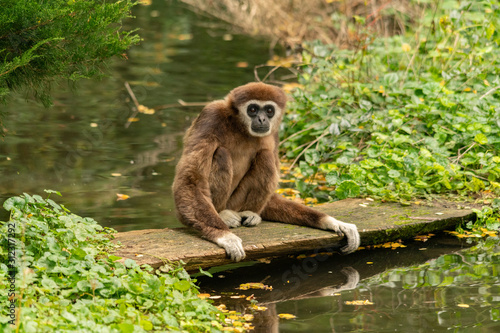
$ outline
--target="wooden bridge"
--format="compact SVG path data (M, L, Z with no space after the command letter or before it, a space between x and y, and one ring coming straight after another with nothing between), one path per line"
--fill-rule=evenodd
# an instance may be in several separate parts
M364 199L348 199L314 207L344 222L356 223L360 233L362 246L408 239L420 234L445 230L454 230L457 225L463 222L475 219L475 215L469 207L462 208L456 203L443 201L431 203L425 202L406 206L396 203L387 203L375 202ZM223 265L231 263L226 257L224 250L216 245L201 238L197 231L186 228L164 229L149 229L118 233L115 239L123 245L114 254L123 258L133 259L139 264L147 264L158 268L168 261L185 261L187 271ZM246 261L282 256L313 251L321 252L334 251L343 245L346 241L332 232L279 223L263 222L254 228L241 227L231 230L242 239L246 255Z

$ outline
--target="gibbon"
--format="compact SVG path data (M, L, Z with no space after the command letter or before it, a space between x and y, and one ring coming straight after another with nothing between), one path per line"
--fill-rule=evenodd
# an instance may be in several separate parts
M231 232L229 228L255 226L263 220L307 226L332 231L347 237L347 245L342 248L343 253L351 253L359 247L360 238L356 225L342 222L311 208L286 199L275 192L279 182L280 163L278 155L278 133L286 102L286 96L282 89L272 85L261 83L249 83L232 90L224 99L209 103L194 121L184 137L184 150L176 169L173 190L178 219L183 223L200 231L203 238L213 242L223 248L232 260L239 261L245 257L245 252L240 238Z

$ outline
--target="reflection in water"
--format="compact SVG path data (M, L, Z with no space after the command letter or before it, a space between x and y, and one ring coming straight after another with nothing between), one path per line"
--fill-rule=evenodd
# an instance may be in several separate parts
M104 225L121 231L148 228L161 228L180 225L175 218L171 189L174 169L181 151L183 133L202 107L179 107L158 111L153 115L139 114L139 120L125 129L133 105L124 87L124 82L129 82L139 102L148 107L176 103L179 98L187 102L203 102L222 97L234 87L254 80L253 67L266 62L268 58L268 44L242 36L233 36L231 41L225 40L226 29L217 22L195 15L173 1L154 1L151 6L136 6L134 14L137 18L127 23L139 27L143 42L129 51L128 61L118 61L111 66L110 77L99 81L79 81L76 91L54 89L55 106L47 109L18 97L12 100L7 107L8 115L4 122L7 134L0 146L0 203L8 197L22 193L43 194L43 189L53 189L63 192L62 200L73 213L92 217ZM116 201L117 193L130 194L130 200ZM7 213L1 209L0 220L7 219ZM237 67L243 61L249 67Z
M300 259L276 260L268 264L260 264L215 274L213 279L199 277L204 292L224 296L216 301L245 312L245 298L229 298L235 294L254 295L260 305L267 307L266 311L256 312L254 322L257 332L427 332L498 332L500 324L500 246L498 239L490 238L471 249L463 250L468 245L446 236L441 235L423 243L419 242L407 243L408 247L396 250L384 249L358 251L348 256L334 255L317 255ZM237 289L240 283L261 282L273 287L273 291L265 290L241 291ZM297 318L292 320L277 319L280 313L294 314Z

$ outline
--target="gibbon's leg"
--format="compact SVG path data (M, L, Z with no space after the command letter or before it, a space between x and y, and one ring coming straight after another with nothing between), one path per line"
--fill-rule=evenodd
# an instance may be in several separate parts
M269 150L261 150L256 155L249 169L240 182L238 186L234 191L228 201L227 208L238 212L242 219L241 224L245 226L254 226L258 224L262 221L260 214L266 203L271 196L278 184L279 176L276 166L274 153Z
M300 204L286 199L275 193L270 199L261 214L262 218L266 220L291 224L302 225L327 230L333 230L338 234L347 236L348 244L341 249L342 252L347 253L353 252L360 246L360 237L357 228L354 224L342 222L330 216L306 206Z
M226 223L221 218L216 207L220 210L224 208L229 197L230 183L232 176L232 164L228 150L219 147L213 154L213 160L202 160L194 155L185 161L181 160L182 164L177 166L181 170L174 180L173 189L176 206L177 217L184 224L199 230L204 238L225 249L228 256L235 261L241 261L245 256L241 238L230 232ZM203 169L212 171L205 176L199 172ZM188 162L192 160L199 163Z

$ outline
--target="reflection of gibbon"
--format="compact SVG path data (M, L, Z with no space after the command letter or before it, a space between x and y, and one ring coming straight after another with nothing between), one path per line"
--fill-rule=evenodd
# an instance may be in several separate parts
M287 301L294 300L308 299L316 297L322 297L333 296L342 291L355 289L358 284L360 279L360 275L358 271L352 267L345 267L340 272L348 279L344 284L336 286L327 287L311 293L297 297L287 299ZM272 333L279 332L279 320L278 313L276 309L276 302L267 303L258 303L264 306L268 309L263 312L256 312L255 317L252 323L255 327L253 332L258 333L262 332L265 333Z
M188 130L185 137L183 154L177 166L173 187L175 203L179 220L185 224L201 231L203 237L223 247L231 260L238 261L245 257L241 239L229 231L229 227L254 226L265 220L301 225L334 231L347 236L348 243L342 250L347 253L355 251L359 245L360 237L355 225L339 221L334 218L305 206L285 199L279 195L274 193L279 181L278 132L286 102L286 96L280 88L262 83L250 83L233 89L224 100L215 101L207 105Z

